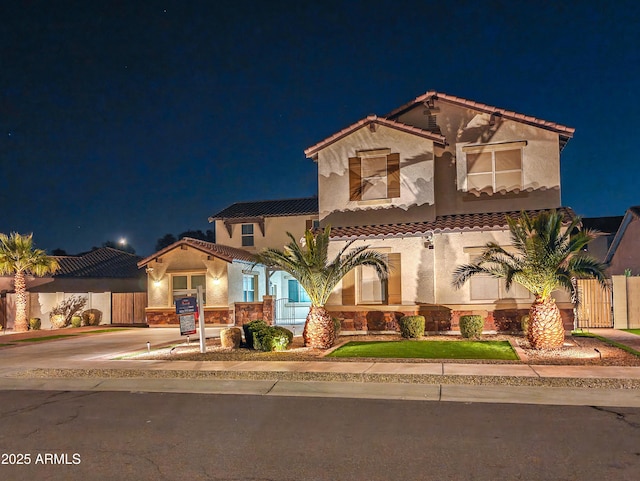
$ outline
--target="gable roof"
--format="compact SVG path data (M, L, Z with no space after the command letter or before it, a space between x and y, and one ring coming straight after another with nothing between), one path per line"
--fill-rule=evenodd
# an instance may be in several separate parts
M308 148L304 152L306 157L313 158L319 151L335 142L360 129L371 124L381 125L401 131L419 136L433 141L438 144L445 145L446 141L445 137L440 134L412 126L383 117L379 117L375 115L370 115L365 118L351 125L327 138Z
M617 231L615 235L604 260L604 263L609 263L612 259L621 241L624 236L626 229L632 220L636 220L640 219L640 206L632 206L627 210Z
M286 199L245 202L237 202L209 217L209 222L220 219L263 217L305 215L317 215L319 211L318 206L318 198L315 196L306 198Z
M250 252L240 249L220 244L213 243L193 238L185 237L153 254L139 261L137 267L141 268L161 256L181 246L188 246L206 254L216 257L227 262L232 262L235 260L239 260L248 262L252 262L254 258Z
M521 211L511 211L513 212L483 213L437 216L434 221L347 227L333 227L329 236L333 239L385 238L393 237L416 236L434 233L448 232L475 231L486 229L502 229L507 227L507 217L516 219L521 215ZM571 208L562 207L556 210L563 215L565 223L569 223L576 215ZM526 213L532 217L546 210L530 210Z
M535 117L522 114L509 110L477 102L435 91L429 91L424 94L388 113L385 117L392 119L412 108L416 105L433 100L437 100L481 111L487 113L500 116L504 118L535 126L558 133L560 137L560 141L561 151L569 139L573 137L575 128L565 126L557 123L544 120Z
M108 247L102 247L86 253L75 256L52 256L58 261L60 268L52 277L57 278L135 278L141 276L137 264L141 257L116 249Z
M581 219L583 227L589 229L596 230L605 234L615 234L622 222L624 216L609 216L607 217L601 217L583 218Z

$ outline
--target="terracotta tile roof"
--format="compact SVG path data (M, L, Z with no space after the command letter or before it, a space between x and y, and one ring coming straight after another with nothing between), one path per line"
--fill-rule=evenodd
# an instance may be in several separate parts
M287 199L245 202L241 202L235 203L213 215L208 219L210 223L217 219L247 218L256 217L284 216L301 215L318 215L318 197L310 197L308 198Z
M56 278L62 277L87 278L134 278L139 277L141 273L138 269L137 264L141 257L132 254L108 247L104 247L76 256L54 256L60 265L60 269L52 276Z
M388 113L385 117L390 118L397 116L416 105L432 99L446 102L478 110L487 113L500 115L501 117L532 125L559 133L561 150L570 138L572 138L576 128L569 127L553 122L547 121L531 116L477 102L435 91L429 91L424 94L396 109Z
M348 135L357 130L372 123L384 126L423 137L431 140L438 144L445 145L446 141L445 137L440 134L432 132L382 117L371 115L351 125L331 136L308 148L304 152L306 157L311 158L320 150Z
M144 259L137 263L139 268L144 267L145 265L170 251L183 245L189 246L204 253L221 259L228 262L232 262L235 260L240 260L250 262L254 261L253 254L245 250L232 247L226 245L213 243L193 238L185 237Z
M331 234L332 239L378 238L416 236L432 233L464 231L505 228L507 224L507 217L516 218L520 216L520 210L510 212L466 214L455 215L437 216L434 221L379 225L375 225L344 227L332 227ZM576 216L571 208L562 207L557 210L562 213L566 222ZM543 210L531 210L526 212L530 215L536 215Z

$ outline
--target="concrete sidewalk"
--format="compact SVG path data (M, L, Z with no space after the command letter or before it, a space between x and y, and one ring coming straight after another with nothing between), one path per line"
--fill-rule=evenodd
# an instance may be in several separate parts
M640 407L640 389L568 387L509 385L509 378L528 378L534 382L547 380L566 379L576 380L580 384L593 380L619 380L623 383L640 380L640 367L566 366L495 364L349 362L239 361L156 361L102 360L80 361L76 359L55 364L56 376L41 376L36 370L33 376L19 377L25 369L17 366L0 368L0 390L124 391L137 392L167 392L280 396L342 397L355 398L467 402L546 404L561 405L591 405L615 407ZM333 374L348 375L349 381L296 380L286 378L297 373L307 376ZM257 376L261 379L243 379L197 378L206 373L245 376ZM477 384L456 383L464 377L477 378ZM421 382L411 376L425 376L426 382ZM380 375L387 382L374 382ZM491 383L498 378L506 383Z
M140 378L11 378L1 377L0 390L102 391L153 392L278 396L333 397L369 399L414 400L429 401L498 403L622 407L640 408L640 392L635 389L600 389L489 385L479 385L384 383L325 382L319 381L253 380L239 380L164 378L158 379Z

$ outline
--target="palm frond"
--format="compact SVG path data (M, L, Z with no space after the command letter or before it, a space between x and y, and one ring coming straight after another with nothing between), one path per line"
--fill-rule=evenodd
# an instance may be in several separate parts
M335 287L348 272L359 266L372 266L382 280L388 275L388 266L385 255L378 252L369 250L369 246L362 246L348 250L354 241L347 242L330 262L328 256L330 240L330 227L315 235L311 231L307 230L304 237L304 246L298 244L291 233L286 233L292 241L281 250L271 248L265 249L254 256L254 262L289 273L296 279L308 294L313 306L319 307L324 305Z

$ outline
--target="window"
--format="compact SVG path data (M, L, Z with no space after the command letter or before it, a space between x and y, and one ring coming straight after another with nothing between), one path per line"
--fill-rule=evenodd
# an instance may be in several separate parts
M503 279L481 274L481 275L472 276L469 280L470 292L470 299L477 301L495 301L503 299L509 299L518 300L531 299L531 295L528 290L515 282L513 281L509 291L506 290L506 281ZM465 247L463 251L469 255L469 261L472 262L484 251L484 247ZM513 252L513 246L505 246L504 248L509 252Z
M522 190L522 164L523 148L526 141L497 144L466 146L461 150L466 153L467 191L476 192L488 191L493 192Z
M494 301L507 299L520 300L528 300L532 297L528 290L523 287L519 284L513 282L508 292L506 286L505 280L482 275L478 275L473 277L469 280L470 284L470 296L471 300L482 301Z
M206 306L206 277L204 273L196 273L192 274L176 274L172 275L172 297L174 304L176 299L186 297L195 297L197 293L197 287L202 285L203 293L203 300Z
M390 149L379 149L370 151L360 151L358 157L349 158L349 172L350 200L367 200L388 199L400 196L399 167L399 153L390 153Z
M373 267L362 266L348 273L342 280L342 305L371 304L396 305L402 304L401 283L401 257L400 253L386 253L389 267L389 275L388 279L380 281Z
M359 303L364 304L387 304L388 299L387 280L380 280L374 268L367 266L361 266L359 269Z
M242 246L245 247L250 246L254 246L254 224L242 224L241 226L242 242Z
M307 230L311 230L320 228L320 221L317 219L308 219L306 220L305 229Z
M256 275L243 275L243 302L255 302L256 298L255 292L256 290Z
M311 302L311 301L306 291L302 287L297 280L291 278L288 282L288 298L290 302Z

